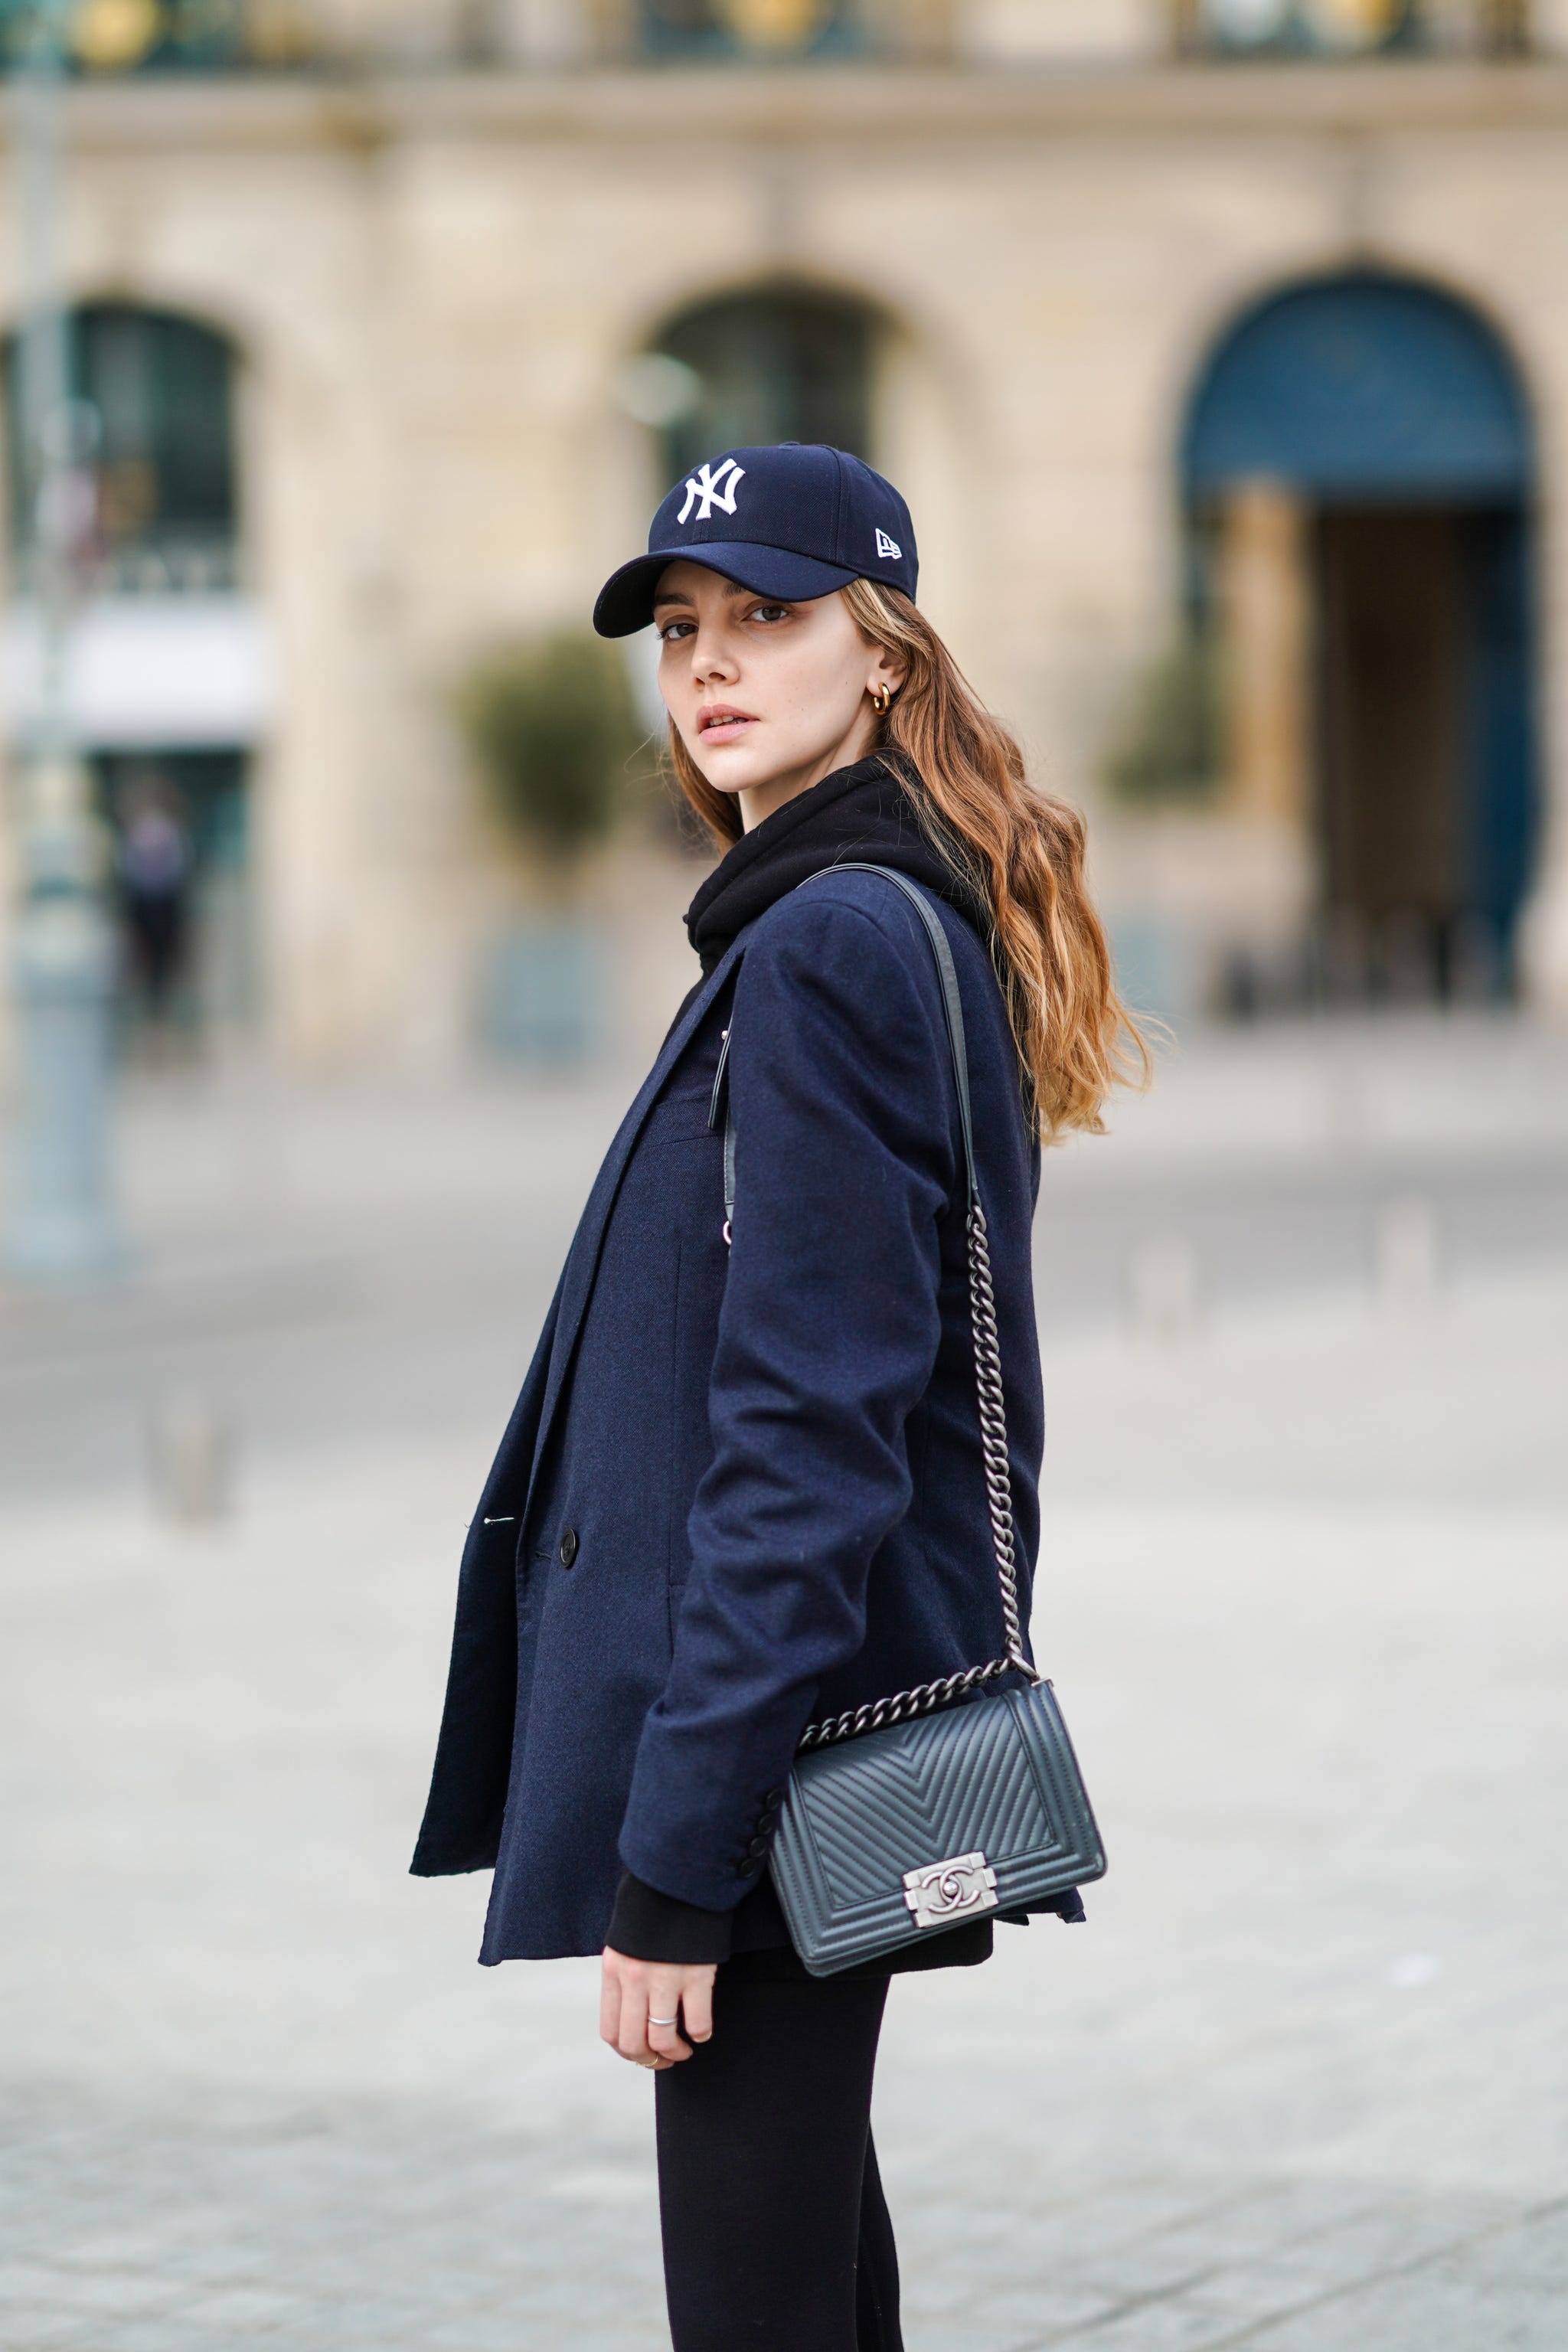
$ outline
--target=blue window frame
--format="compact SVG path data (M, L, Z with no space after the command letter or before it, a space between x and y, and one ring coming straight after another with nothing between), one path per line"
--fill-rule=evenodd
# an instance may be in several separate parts
M246 61L245 0L66 0L52 12L67 67L96 77L143 72L222 71ZM41 13L38 0L0 0L0 63L13 68L26 53Z
M868 45L864 19L858 0L639 0L638 26L642 53L650 59L758 63L839 58L862 52Z
M1195 31L1204 48L1222 56L1370 56L1425 47L1430 29L1420 0L1198 0Z

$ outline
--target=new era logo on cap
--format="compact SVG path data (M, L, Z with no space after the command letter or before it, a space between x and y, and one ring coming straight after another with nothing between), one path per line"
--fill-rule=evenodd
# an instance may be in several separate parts
M626 635L650 623L658 579L673 562L695 562L758 594L791 603L816 600L866 576L915 596L919 563L909 509L894 487L858 458L827 445L785 443L736 448L700 464L676 484L653 518L647 554L622 565L606 583L595 607L595 626L605 635Z

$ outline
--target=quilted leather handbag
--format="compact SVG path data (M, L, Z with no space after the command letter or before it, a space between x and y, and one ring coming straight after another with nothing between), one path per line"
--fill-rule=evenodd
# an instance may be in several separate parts
M999 1347L984 1217L976 1177L963 1011L951 950L939 919L922 893L904 874L873 864L848 862L832 870L879 873L898 888L919 913L936 959L957 1093L966 1171L968 1271L983 1454L994 1569L1000 1591L1006 1649L991 1661L810 1725L802 1737L772 1846L770 1869L793 1943L807 1971L819 1977L881 1958L979 1915L1045 1908L1106 1871L1102 1843L1054 1691L1024 1654L1018 1612L1014 1521ZM727 1240L734 1209L734 1123L726 1098L727 1033L714 1090L714 1121L725 1097L724 1189ZM989 1687L1009 1674L1023 1686Z

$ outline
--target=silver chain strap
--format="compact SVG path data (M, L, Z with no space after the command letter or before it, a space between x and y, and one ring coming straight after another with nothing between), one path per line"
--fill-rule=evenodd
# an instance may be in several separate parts
M1011 1671L1020 1672L1033 1684L1042 1679L1023 1651L1018 1605L1014 1519L1000 1351L985 1219L977 1192L971 1197L966 1226L972 1328L987 1505L1001 1597L1006 1653L982 1665L877 1700L806 1727L796 1752L809 1752L894 1723L923 1716Z

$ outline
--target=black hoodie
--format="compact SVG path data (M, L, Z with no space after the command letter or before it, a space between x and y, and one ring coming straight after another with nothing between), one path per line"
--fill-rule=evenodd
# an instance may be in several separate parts
M859 860L882 864L910 876L953 906L985 940L990 930L987 910L921 825L910 791L897 771L896 755L877 753L833 773L772 813L731 847L699 889L686 915L687 930L706 976L742 929L807 877L836 865Z

